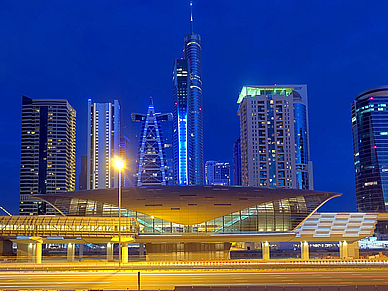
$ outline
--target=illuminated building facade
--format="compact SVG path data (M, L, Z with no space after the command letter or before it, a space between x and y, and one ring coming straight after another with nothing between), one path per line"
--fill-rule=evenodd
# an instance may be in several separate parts
M205 165L205 184L208 185L222 185L227 186L231 184L230 181L230 164L228 163L213 161L207 161Z
M86 190L87 188L87 156L81 156L81 168L79 176L78 183L79 185L78 190Z
M279 187L303 189L313 189L312 172L312 166L309 156L309 143L307 97L307 85L274 85L272 86L244 86L238 98L240 122L241 154L242 185Z
M233 185L242 185L241 166L241 141L239 137L238 140L234 143L233 148Z
M388 86L381 86L366 90L357 95L351 107L352 117L354 160L357 207L359 211L378 212L387 212L388 208Z
M143 122L142 130L140 135L139 154L137 169L137 186L148 186L165 185L167 184L166 173L167 167L166 158L164 150L164 145L161 127L159 122L164 121L169 121L172 117L170 113L164 114L156 113L155 110L152 98L150 100L148 110L146 115L132 113L132 117L133 121L138 121Z
M22 99L22 123L21 146L20 189L20 215L39 215L52 214L57 213L50 206L41 201L31 198L32 195L72 191L75 191L75 150L76 146L75 142L76 132L76 112L68 102L67 100L49 99L33 99L23 96Z
M173 71L174 107L173 111L174 115L174 138L173 142L174 152L174 179L176 184L183 185L203 185L203 181L204 177L203 172L204 165L203 154L203 119L202 80L202 66L201 35L193 33L193 19L191 14L191 31L189 35L184 36L184 58L180 59L175 59Z
M130 185L130 173L129 168L131 167L130 162L130 145L129 138L124 135L120 138L120 146L119 151L120 149L120 158L124 161L125 167L122 171L122 183L123 187L129 187Z
M118 174L112 163L113 158L120 155L120 107L118 100L116 100L112 103L92 103L91 98L88 101L88 127L87 150L88 163L87 168L87 185L88 189L98 189L109 188L118 186Z

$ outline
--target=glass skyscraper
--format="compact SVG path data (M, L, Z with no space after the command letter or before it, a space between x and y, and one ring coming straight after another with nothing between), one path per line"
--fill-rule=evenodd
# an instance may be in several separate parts
M192 13L190 22L191 28L190 34L184 36L184 58L179 59L175 59L173 71L174 105L173 113L174 117L173 148L174 146L174 176L175 184L184 185L203 185L204 174L203 143L203 114L202 85L202 68L201 45L201 35L193 33L193 20Z
M362 212L387 212L388 208L388 86L381 86L372 88L364 91L357 95L351 107L352 115L353 142L357 208Z
M205 184L208 185L222 185L226 186L231 184L230 181L230 164L226 162L211 161L207 161L205 165L205 178L206 176Z
M238 98L240 122L241 168L242 186L264 186L303 189L313 189L312 172L312 164L309 158L309 143L307 97L307 85L271 85L269 86L244 86Z
M45 194L71 191L75 191L75 162L76 112L68 102L67 100L51 99L33 99L23 96L22 103L22 122L21 145L20 193L20 215L36 215L55 214L57 213L53 208L41 201L31 198L35 194Z
M120 108L119 101L115 99L113 103L92 103L92 99L88 99L88 124L87 153L88 160L87 171L87 189L100 189L105 188L118 187L118 176L117 171L113 165L113 159L120 156L120 136L121 131L120 118Z
M233 148L233 185L242 185L241 166L241 140L239 137L238 140L234 143Z

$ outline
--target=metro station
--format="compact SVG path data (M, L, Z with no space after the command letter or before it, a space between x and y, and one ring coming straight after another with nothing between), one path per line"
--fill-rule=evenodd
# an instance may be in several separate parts
M230 250L233 244L249 244L262 249L262 259L271 260L269 243L278 242L291 242L300 243L301 255L302 260L309 260L309 242L339 242L341 259L359 258L358 241L373 234L377 221L388 219L385 214L371 213L318 213L317 211L325 202L342 194L307 190L260 187L222 186L150 186L148 187L122 187L121 210L118 206L118 188L89 190L40 195L35 197L48 203L58 211L59 216L16 216L0 218L0 226L1 242L3 253L7 253L13 241L17 243L17 257L27 257L29 262L42 263L42 244L67 244L67 261L75 261L75 244L83 245L87 243L106 244L106 252L107 260L113 260L113 245L117 242L120 246L120 257L122 264L128 262L128 245L134 243L145 244L148 261L198 260L230 260Z

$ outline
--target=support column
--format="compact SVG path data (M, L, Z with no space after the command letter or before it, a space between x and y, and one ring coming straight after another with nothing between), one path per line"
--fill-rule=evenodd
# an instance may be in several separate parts
M41 264L42 262L42 243L40 242L36 242L35 245L35 251L34 258L35 256L34 260L36 264Z
M353 258L355 259L359 259L359 245L357 240L356 242L350 243L348 245L348 256Z
M122 263L128 263L128 243L122 243L122 250L121 248L122 260L121 258Z
M302 260L309 260L309 245L307 241L302 241L300 244L301 252L301 256Z
M83 244L79 244L79 256L80 262L82 260L83 256L83 249L84 245Z
M269 244L268 242L262 242L262 256L264 260L268 260L270 259L270 255Z
M139 245L139 256L144 256L144 245L145 244L141 243Z
M114 244L109 242L108 244L107 242L107 259L108 261L112 261L113 259L113 246Z
M68 243L67 248L67 261L70 262L74 262L75 252L75 244L73 243Z
M340 253L340 257L341 259L345 259L348 258L348 243L345 241L340 241L339 243Z

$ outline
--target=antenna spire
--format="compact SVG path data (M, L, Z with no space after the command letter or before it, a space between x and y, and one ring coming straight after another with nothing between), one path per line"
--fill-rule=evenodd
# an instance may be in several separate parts
M193 4L191 0L190 3L190 15L191 13L190 22L190 30L192 36L193 33L193 19L192 8Z

